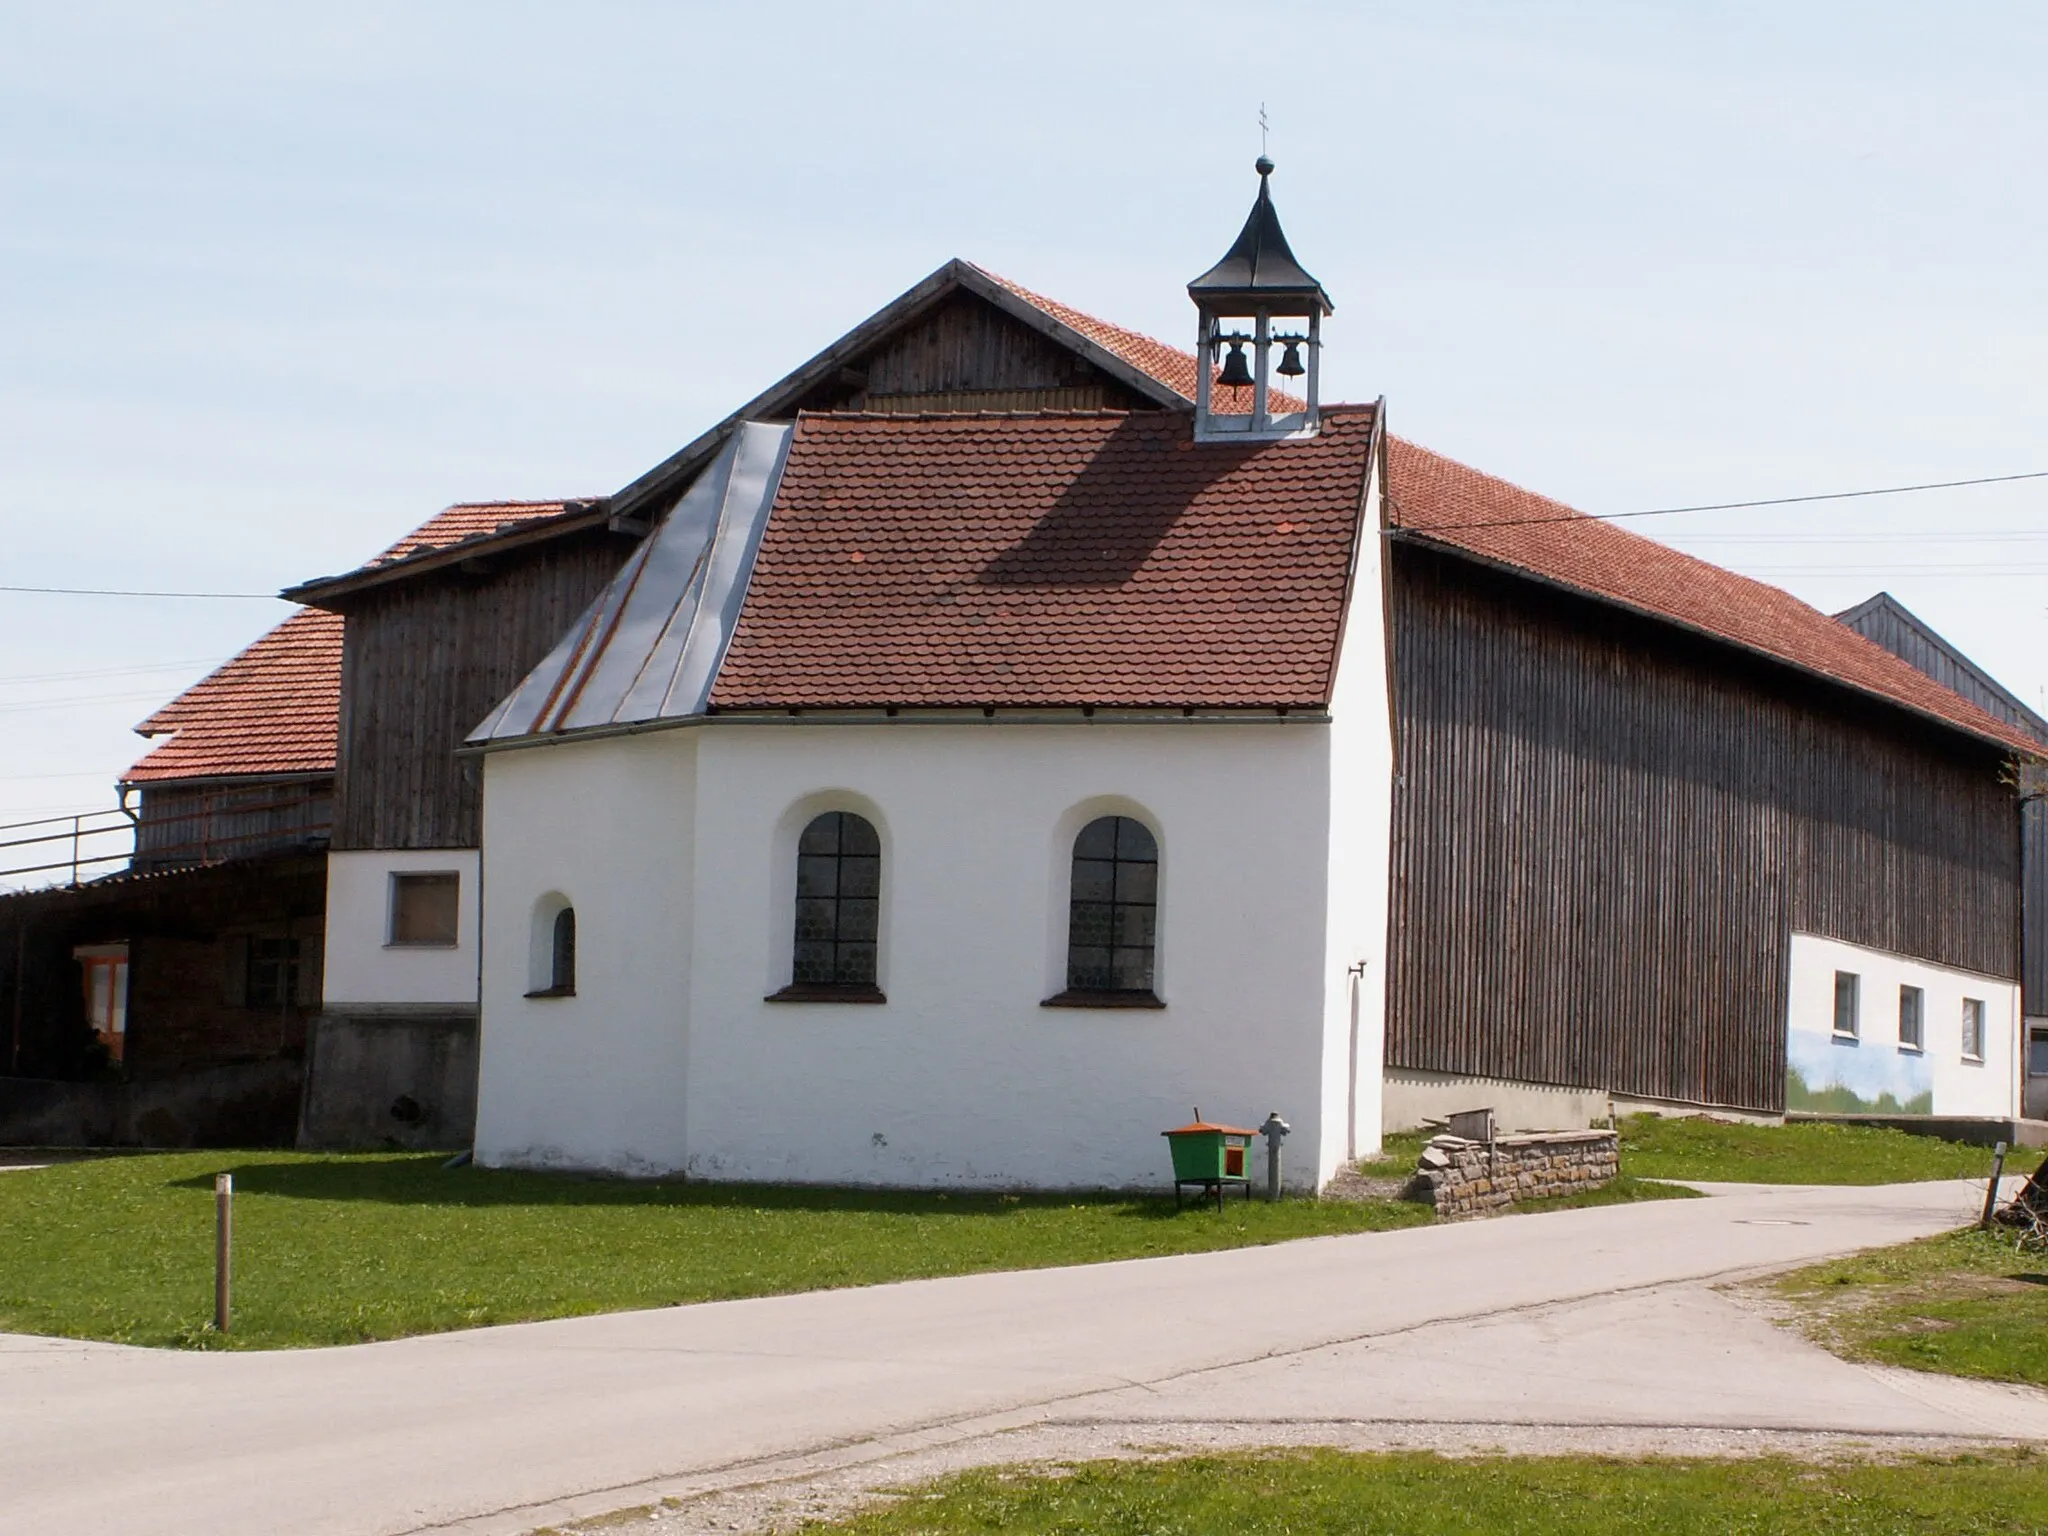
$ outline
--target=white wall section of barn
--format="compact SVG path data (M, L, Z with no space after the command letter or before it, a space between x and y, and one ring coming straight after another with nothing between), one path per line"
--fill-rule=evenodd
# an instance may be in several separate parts
M479 857L476 849L335 851L328 855L324 1005L331 1010L344 1010L351 1004L473 1006L478 1002ZM457 878L457 907L453 945L392 943L393 876L450 873Z
M783 725L732 723L491 753L485 766L486 922L479 1158L486 1163L686 1172L702 1178L922 1186L1159 1187L1169 1172L1162 1130L1202 1114L1253 1125L1274 1109L1291 1121L1289 1184L1315 1188L1334 1171L1348 1128L1325 1121L1348 1101L1350 1060L1348 967L1371 915L1330 919L1331 726L1275 719L1266 724L1155 723ZM1042 1007L1062 987L1073 834L1098 814L1136 815L1159 837L1158 1008ZM795 832L818 809L856 810L875 824L882 846L881 1003L765 1001L788 981ZM576 996L525 997L531 905L557 891L577 906ZM1380 1045L1361 1040L1359 1096L1376 1140ZM1364 820L1385 829L1385 784ZM1344 1037L1326 1039L1341 995Z
M1820 936L1796 932L1792 935L1787 1020L1787 1109L1820 1112L1929 1113L1946 1116L2012 1116L2020 1113L2020 1001L2018 983L1953 969ZM1922 1046L1918 1051L1900 1043L1900 995L1905 986L1921 991ZM1836 1030L1836 974L1856 977L1857 1013L1855 1036ZM1964 1057L1963 1023L1966 998L1983 1003L1982 1059Z

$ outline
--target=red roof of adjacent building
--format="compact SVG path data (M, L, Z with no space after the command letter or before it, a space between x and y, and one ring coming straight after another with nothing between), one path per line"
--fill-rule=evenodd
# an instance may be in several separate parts
M332 772L335 763L343 624L339 616L302 608L284 622L136 727L139 735L170 736L130 769L121 781L132 784L227 776Z
M799 419L734 637L710 697L715 708L924 706L1313 707L1327 700L1372 436L1372 408L1343 408L1313 440L1257 444L1195 444L1192 417L1180 412L933 415L806 414Z
M191 779L332 772L336 763L343 627L341 615L303 608L137 726L137 734L149 737L169 735L122 776L122 783L139 784ZM403 559L514 523L561 513L563 502L475 502L448 507L381 553L372 565Z
M2031 755L2041 750L2025 733L1992 716L1855 631L1777 587L1731 572L1390 435L1387 474L1390 519L1396 526L1474 556L1624 606L1800 668Z

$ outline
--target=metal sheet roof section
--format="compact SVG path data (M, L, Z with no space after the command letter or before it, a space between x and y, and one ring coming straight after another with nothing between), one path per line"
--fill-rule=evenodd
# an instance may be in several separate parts
M701 715L739 617L759 545L786 461L792 430L789 424L744 422L648 539L556 647L468 738L480 742Z

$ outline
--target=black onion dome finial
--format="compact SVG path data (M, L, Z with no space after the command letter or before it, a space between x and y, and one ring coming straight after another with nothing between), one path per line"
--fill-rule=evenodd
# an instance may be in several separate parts
M1258 196L1240 234L1222 260L1187 286L1191 298L1216 302L1231 300L1260 304L1282 300L1318 306L1327 315L1334 307L1318 281L1300 265L1289 247L1269 192L1269 178L1275 166L1263 152L1254 165L1261 179ZM1283 312L1304 313L1298 308Z

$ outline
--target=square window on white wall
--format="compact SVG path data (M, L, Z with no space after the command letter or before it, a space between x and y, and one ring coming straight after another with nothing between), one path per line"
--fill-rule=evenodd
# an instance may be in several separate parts
M1965 1060L1982 1063L1984 1056L1985 1004L1982 999L1964 998L1962 1002L1961 1035L1961 1055Z
M388 944L395 947L454 947L458 942L459 874L451 871L392 873Z

